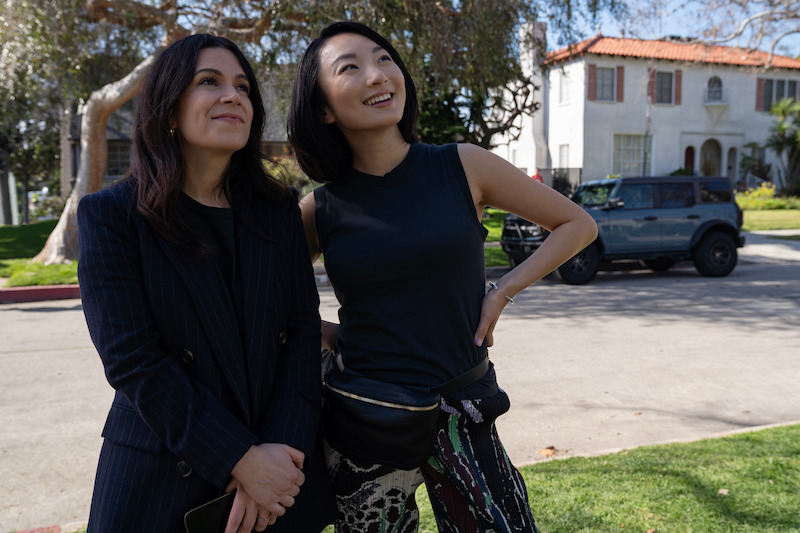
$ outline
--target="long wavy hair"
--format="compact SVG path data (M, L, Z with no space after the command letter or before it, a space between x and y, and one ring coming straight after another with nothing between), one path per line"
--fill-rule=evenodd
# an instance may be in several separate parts
M258 82L251 65L236 44L225 38L207 34L196 34L177 41L164 50L156 60L144 80L136 100L133 139L133 162L127 177L137 183L137 210L163 237L188 249L201 244L200 239L180 218L177 205L185 178L186 166L177 137L169 131L171 120L175 115L180 98L194 77L198 54L204 48L220 47L229 50L236 56L249 82L250 90L248 95L253 107L253 118L247 144L232 155L228 169L222 177L220 187L233 206L233 196L248 204L245 213L254 208L257 201L276 202L286 194L286 187L278 180L268 174L263 164L261 139L266 117Z
M318 82L320 67L320 52L327 39L342 33L354 33L368 38L386 50L402 72L405 81L406 99L403 115L398 125L405 142L412 143L417 141L417 122L419 111L417 96L414 82L396 49L383 36L359 22L341 21L327 25L305 51L297 70L287 122L288 137L300 166L311 179L318 182L334 181L352 165L352 149L336 124L325 124L323 118L324 109L327 103L326 97Z

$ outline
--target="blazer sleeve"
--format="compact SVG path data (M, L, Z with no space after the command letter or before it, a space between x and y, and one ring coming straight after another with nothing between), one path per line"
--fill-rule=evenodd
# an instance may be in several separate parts
M280 267L287 269L292 289L291 308L287 331L287 340L280 351L276 372L275 385L267 413L267 429L265 434L266 440L286 443L308 454L313 450L319 424L321 407L321 341L319 307L319 299L299 209L296 201L291 201L285 214L289 223L289 261Z
M189 376L175 356L164 351L161 334L148 301L147 291L151 290L159 274L153 271L157 262L148 257L142 244L145 223L133 210L128 199L108 190L84 197L78 207L79 258L78 272L83 308L90 334L104 365L106 377L113 388L124 396L149 428L174 455L184 460L201 476L218 487L224 487L235 464L257 440L257 436L224 407L209 389ZM148 225L145 233L154 240ZM158 244L151 241L150 251ZM171 287L160 287L166 292Z

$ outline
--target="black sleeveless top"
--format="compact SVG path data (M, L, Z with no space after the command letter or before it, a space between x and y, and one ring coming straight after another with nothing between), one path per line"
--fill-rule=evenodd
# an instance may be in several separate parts
M352 169L338 179L315 190L315 218L326 270L341 307L338 348L349 368L377 379L409 385L437 386L469 370L486 356L486 347L475 347L473 339L485 291L484 242L487 232L479 221L455 144L437 146L415 143L404 160L386 176L371 176ZM484 379L468 388L475 398L490 395L496 388L494 372L490 371Z

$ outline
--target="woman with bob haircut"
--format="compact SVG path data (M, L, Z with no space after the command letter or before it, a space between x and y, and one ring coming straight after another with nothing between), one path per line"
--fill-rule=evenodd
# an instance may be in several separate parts
M81 199L78 210L80 251L78 269L84 313L107 378L116 393L105 425L88 526L89 532L183 532L185 513L236 489L216 516L227 531L319 531L331 520L333 499L317 435L321 408L318 299L296 195L264 170L260 144L265 117L258 81L247 59L231 40L204 34L187 37L169 46L154 62L137 96L133 140L133 167L119 183Z
M428 459L418 468L406 470L343 453L324 441L326 459L337 500L336 532L390 531L413 532L419 527L415 491L424 481L441 532L536 531L524 481L508 458L497 435L495 419L510 408L509 396L498 386L493 366L487 362L487 348L493 344L492 331L502 311L516 294L555 269L594 240L597 232L593 219L569 199L532 179L504 160L472 144L427 145L419 142L415 133L418 108L414 84L398 53L382 35L357 22L337 22L326 27L307 49L298 68L288 120L288 134L301 167L313 179L324 184L300 201L311 258L324 254L326 270L340 304L340 325L323 323L322 345L340 354L328 374L350 372L389 384L432 388L482 369L479 375L453 392L443 394L437 429ZM483 247L487 231L480 222L486 205L510 211L547 228L551 233L545 243L522 264L486 288Z

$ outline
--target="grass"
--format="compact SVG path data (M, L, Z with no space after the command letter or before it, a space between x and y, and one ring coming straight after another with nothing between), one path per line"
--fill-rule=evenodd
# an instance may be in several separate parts
M0 260L5 259L30 258L36 255L42 248L46 240L58 221L56 220L50 220L26 225L15 226L5 225L0 225Z
M579 532L654 531L658 533L683 532L721 533L800 532L798 489L800 485L800 424L687 444L650 446L598 458L575 458L544 463L522 469L541 532Z
M497 242L500 240L502 232L503 219L507 213L498 209L487 207L482 222L488 231L486 242Z
M800 485L800 424L683 444L648 446L605 456L547 461L521 468L540 533L604 533L608 532L667 533L800 533L798 489ZM437 531L425 488L421 486L416 496L420 507L420 533L432 533Z
M777 210L744 210L744 219L743 230L748 231L790 229L800 229L800 209L781 209Z
M27 225L13 226L0 226L0 278L7 278L4 286L9 287L23 286L77 284L77 263L73 262L68 264L46 265L35 263L29 260L42 249L48 237L57 223L57 220L48 220Z

